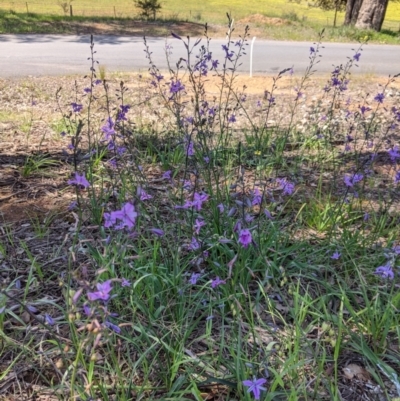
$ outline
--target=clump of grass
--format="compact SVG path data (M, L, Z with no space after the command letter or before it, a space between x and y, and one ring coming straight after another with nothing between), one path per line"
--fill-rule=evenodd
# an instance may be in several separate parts
M354 366L374 384L374 391L388 398L398 395L399 356L398 351L399 324L397 287L399 283L398 211L390 212L400 180L398 136L400 111L388 103L387 91L394 78L376 92L361 99L349 99L346 94L352 83L350 72L362 59L362 45L351 54L347 62L334 68L317 101L307 102L307 94L318 59L323 35L310 48L310 65L288 99L279 100L279 81L293 70L283 69L258 99L246 95L246 88L236 86L236 71L245 50L249 33L247 29L236 39L230 30L221 61L214 58L208 47L210 40L206 29L203 42L172 36L188 53L165 74L153 63L150 45L144 41L150 72L138 97L130 98L128 87L122 81L115 95L97 67L92 39L90 74L85 88L76 87L74 96L66 106L59 102L73 170L67 183L75 189L76 201L70 207L75 222L66 270L59 281L61 299L51 313L34 315L47 335L39 344L57 371L48 384L60 397L109 400L164 399L201 399L215 393L221 399L314 399L343 400L349 388L369 390L358 376L349 377ZM16 301L11 291L15 282L2 289L0 318L13 315L12 303L33 313L25 298ZM25 293L36 279L45 280L44 271L30 255L31 267ZM210 76L218 82L218 93L210 95L205 87ZM149 108L146 122L134 116ZM2 335L14 347L12 330ZM385 165L385 172L376 173L377 164ZM19 357L22 362L28 355L26 347Z

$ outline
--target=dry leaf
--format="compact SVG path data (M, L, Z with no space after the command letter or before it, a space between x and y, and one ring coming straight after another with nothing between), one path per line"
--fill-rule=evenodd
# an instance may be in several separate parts
M27 324L30 322L31 318L30 314L26 311L25 311L21 314L21 318L24 323Z
M362 367L358 365L354 364L350 364L343 368L343 372L346 378L350 380L354 378L355 377L361 380L366 381L370 380L370 374Z

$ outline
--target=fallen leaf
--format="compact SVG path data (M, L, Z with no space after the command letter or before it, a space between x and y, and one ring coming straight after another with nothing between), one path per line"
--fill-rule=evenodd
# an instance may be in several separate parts
M354 378L355 377L361 380L366 381L370 380L370 374L362 367L356 364L350 364L343 368L343 372L346 378L350 380Z

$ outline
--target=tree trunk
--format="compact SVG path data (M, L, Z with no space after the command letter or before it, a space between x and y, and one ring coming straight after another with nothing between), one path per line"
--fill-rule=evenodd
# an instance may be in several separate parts
M358 16L357 21L355 27L363 29L372 29L378 31L380 31L384 20L389 0L364 0Z
M348 0L346 6L346 11L344 25L354 25L357 21L358 15L364 0Z

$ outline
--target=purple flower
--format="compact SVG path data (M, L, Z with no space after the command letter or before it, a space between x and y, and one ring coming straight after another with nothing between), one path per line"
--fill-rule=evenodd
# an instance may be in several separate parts
M129 287L131 284L132 283L128 280L124 278L122 278L121 285L123 287Z
M130 105L119 105L120 109L117 114L117 121L127 121L126 115L131 107Z
M115 212L110 212L112 213L105 212L103 216L105 221L104 226L104 227L108 228L112 226L116 223L116 219Z
M164 235L164 231L162 229L156 228L150 228L150 230L149 231L155 235L160 236L158 237L162 237Z
M282 188L283 192L283 195L289 195L289 196L293 194L295 187L294 183L293 183L289 181L285 178L280 179L279 177L276 181L279 185L281 190Z
M262 200L262 195L261 191L257 188L255 188L253 193L253 197L252 204L253 206L258 205L260 205Z
M198 250L200 248L200 244L198 240L194 237L192 237L191 243L188 247L189 249L195 251L193 250Z
M264 209L264 212L267 218L272 220L273 218L269 210L268 209Z
M400 245L396 245L395 247L394 245L392 249L393 251L396 255L400 256Z
M253 378L253 380L246 380L242 382L244 386L249 387L247 391L249 393L253 393L255 399L259 401L261 393L262 390L266 390L266 388L262 386L267 380L263 378L259 379Z
M182 188L185 190L190 190L192 187L192 182L189 180L181 180L183 183Z
M400 158L399 147L397 145L392 148L392 149L388 151L388 153L390 157L393 162L397 160L396 159Z
M113 158L108 161L108 165L111 166L109 167L113 169L117 168L117 160Z
M134 205L128 202L123 207L120 212L121 212L121 216L120 218L122 221L121 225L123 226L121 227L125 226L128 228L133 228L135 224L137 215L138 215L135 209Z
M140 189L140 200L143 201L148 200L153 198L153 196L149 194L142 189Z
M358 52L353 55L353 59L358 62L360 58L361 54L362 53Z
M247 248L250 243L251 245L252 240L252 236L251 232L247 229L243 229L241 230L240 230L238 242L245 248Z
M116 149L117 154L120 155L121 155L126 152L126 147L120 146L119 145Z
M340 258L341 254L337 251L336 251L332 254L331 259L338 260Z
M51 326L55 324L53 323L55 323L53 318L50 315L46 314L45 315L45 319L46 323L50 325Z
M87 180L84 174L81 175L77 172L75 172L75 178L68 181L68 184L73 185L75 185L79 187L87 188L91 185L90 184Z
M374 98L375 102L376 100L377 102L382 104L385 97L384 93L378 93Z
M346 186L348 187L352 187L359 182L363 180L364 177L363 174L358 173L353 175L349 174L346 174L343 179Z
M27 309L31 312L33 313L37 313L38 311L38 310L35 306L31 305L27 305Z
M236 122L236 118L234 114L233 114L229 117L228 121L232 123L235 123Z
M238 232L242 231L241 230L241 222L239 219L237 222L236 220L235 226L234 224L233 230L235 233Z
M388 279L390 280L394 279L394 273L391 266L389 265L382 265L384 266L379 266L375 271L374 273L384 279Z
M310 54L316 53L315 52L315 48L314 47L310 47Z
M298 100L303 97L303 94L300 90L296 89L295 90L297 94L295 100Z
M246 213L244 217L245 222L248 223L252 222L255 218L255 216L253 215L249 215L251 214Z
M187 123L192 124L194 123L194 118L192 117L186 117L185 120Z
M217 207L220 213L223 213L224 211L224 206L221 202L221 204L217 205Z
M196 211L200 211L202 207L202 204L208 200L208 195L204 193L202 194L195 192L193 197L193 201L191 201L191 206L195 208Z
M84 305L83 308L83 312L84 310L85 315L89 317L91 314L91 309L88 305Z
M213 281L212 279L211 286L213 288L215 288L219 286L219 285L226 284L226 281L221 279L217 276Z
M88 292L87 296L90 301L94 301L100 299L105 301L109 299L112 288L111 284L111 280L108 280L103 283L99 283L96 285L97 289L97 291L93 292Z
M202 220L196 219L195 222L194 226L194 230L195 234L197 234L198 235L202 226L204 226L206 223Z
M73 201L68 207L68 209L69 211L74 210L77 206L78 205L77 201Z
M397 185L400 181L400 170L396 172L394 179L394 180Z
M112 139L113 135L115 135L114 125L115 125L110 116L107 120L106 124L102 126L101 130L104 132L105 136L105 140L109 140Z
M73 112L78 113L83 109L83 108L82 104L78 104L74 102L70 104L72 105L71 106L73 110Z
M201 275L200 273L192 273L191 278L190 276L189 282L190 284L195 285L197 284L197 281Z
M186 143L186 156L190 157L194 155L194 145L193 141L189 139Z
M233 51L229 51L229 50L228 46L224 45L222 45L222 49L224 50L226 54L226 58L230 60L231 60L232 56L233 58L234 53Z
M365 212L363 218L364 221L368 221L370 217L369 213L367 212Z
M237 210L235 207L232 207L228 212L228 217L230 217L234 216Z
M169 171L164 172L162 176L162 179L171 180L172 177L171 176L172 173L171 170L167 170Z
M367 106L362 106L361 105L360 110L363 115L367 112L371 110L372 109Z
M117 226L115 226L116 229L120 229L126 227L129 229L133 228L135 224L137 215L138 215L135 209L134 205L128 202L123 206L121 210L114 211L110 213L104 213L104 217L105 221L104 227L108 228L114 226L119 219L122 222Z
M93 91L88 87L86 87L86 89L85 87L83 91L86 93L90 93Z
M112 330L118 334L121 332L121 328L118 326L108 321L106 321L105 324L108 328Z
M175 80L177 81L172 81L170 85L170 93L174 94L178 94L177 93L184 90L185 88L183 84L182 84L180 80Z
M212 63L212 69L216 69L218 67L219 61L217 60L213 60Z

